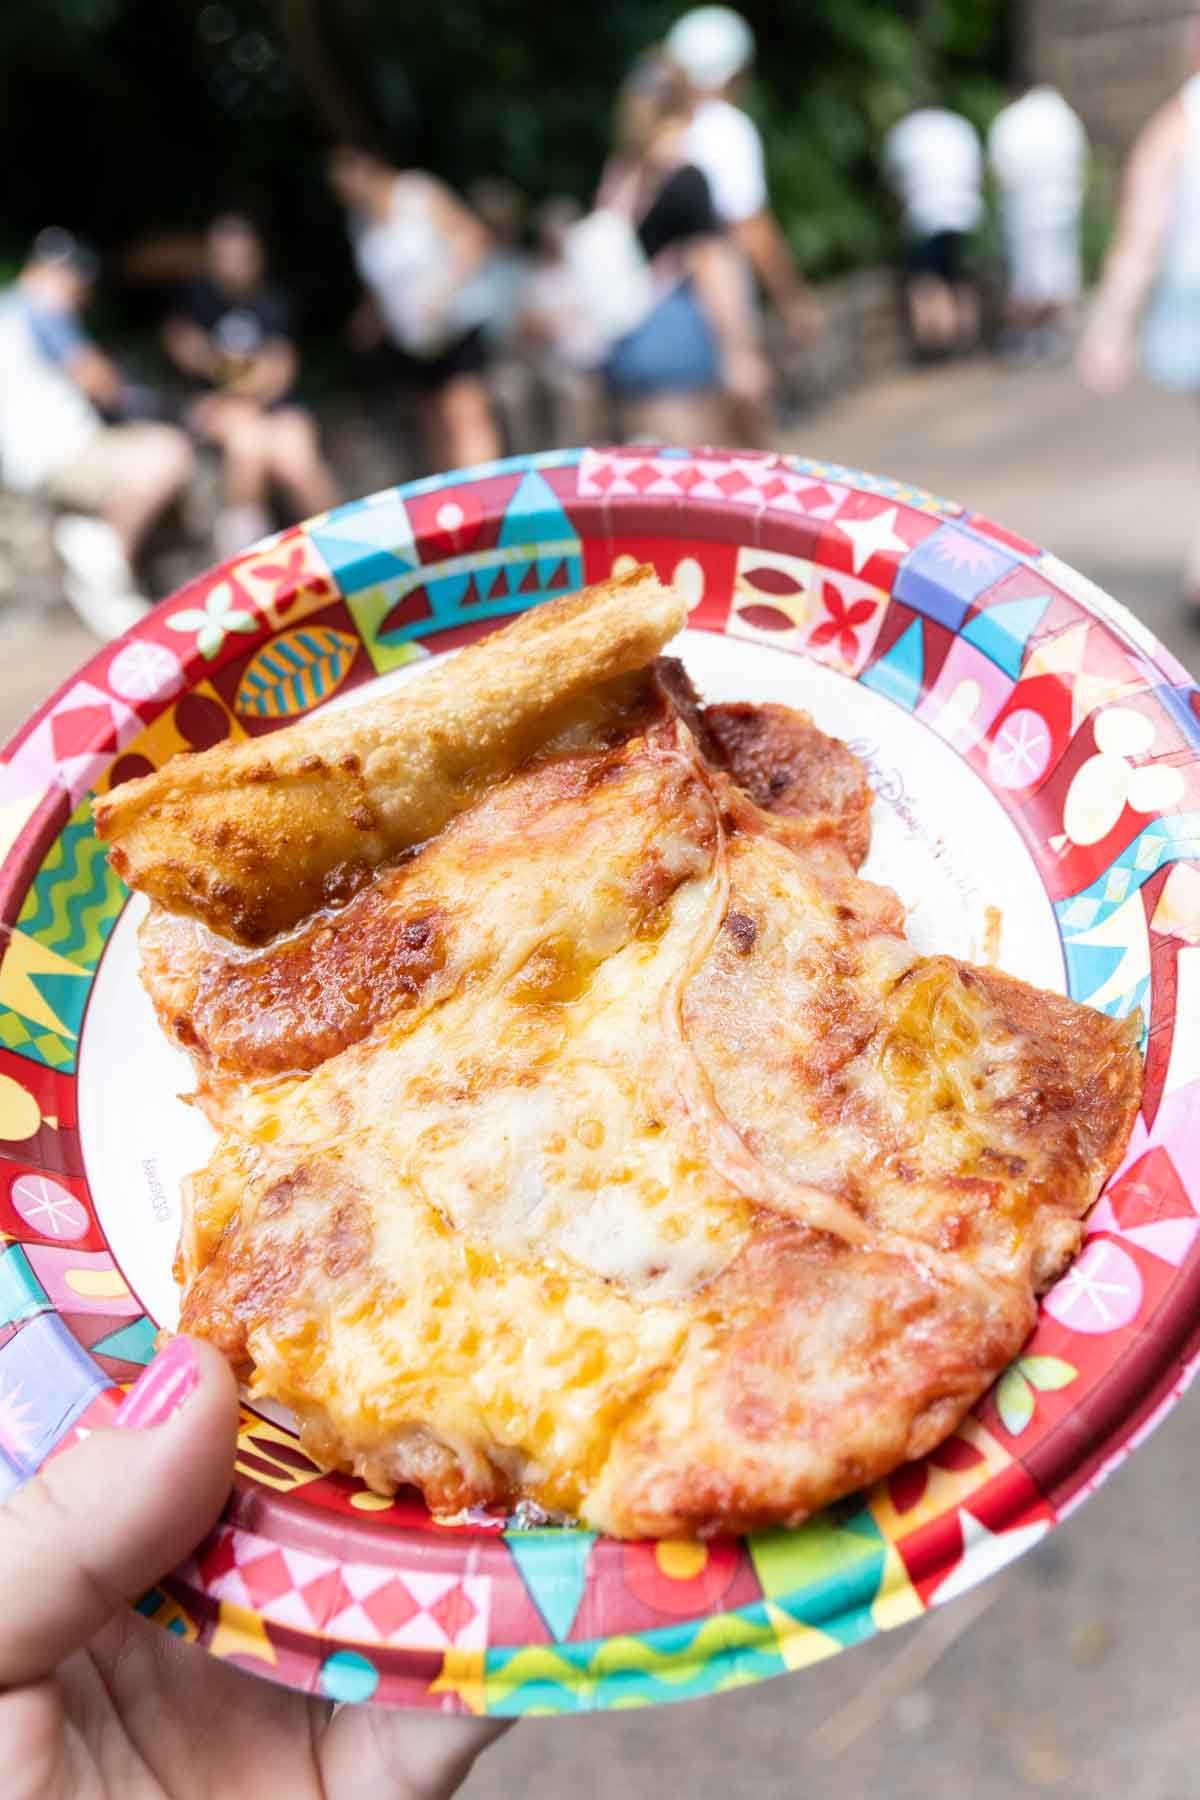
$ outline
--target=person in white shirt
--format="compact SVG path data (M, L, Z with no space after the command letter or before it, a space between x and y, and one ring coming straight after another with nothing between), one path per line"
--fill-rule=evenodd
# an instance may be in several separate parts
M905 261L907 303L913 344L919 354L942 354L972 346L978 336L978 303L974 286L963 273L963 243L982 218L983 157L979 138L969 120L946 108L925 105L907 114L888 132L883 145L883 171L901 206L908 245Z
M1065 316L1078 300L1081 288L1080 228L1087 172L1088 142L1081 120L1054 87L1042 84L1027 88L997 115L987 135L988 160L998 194L1007 273L1007 330L1001 345L1022 353L1054 353L1065 344Z
M516 186L501 176L486 176L470 184L465 193L466 204L482 222L490 237L490 249L472 278L467 296L460 295L458 305L474 311L481 319L485 339L494 353L503 354L510 350L516 334L534 261L524 246L528 207L525 197Z
M669 30L663 48L687 79L693 96L693 112L683 145L683 155L705 175L716 214L743 253L794 342L804 346L820 335L823 314L796 264L785 235L770 207L763 144L758 128L734 99L756 55L754 34L742 16L724 5L704 5L684 13ZM742 408L741 436L747 443L762 443L767 428L763 408Z
M489 300L477 280L492 247L487 228L442 181L418 169L397 170L376 152L348 144L335 147L326 162L330 186L347 211L354 261L366 292L348 326L353 348L366 351L385 346L392 371L417 395L428 467L434 471L493 461L501 454L501 442L484 377L489 355L484 329Z
M65 230L51 227L40 233L14 285L0 292L0 482L13 492L34 494L60 511L53 538L64 567L67 598L96 635L107 638L125 629L147 609L132 566L152 526L181 492L193 468L193 454L184 434L173 426L154 420L105 421L119 416L128 395L120 369L89 338L81 321L98 273L95 255Z
M745 418L764 415L771 375L761 349L748 281L714 205L706 177L698 165L686 159L686 136L692 113L691 89L671 59L652 53L635 64L617 98L614 151L603 169L593 217L623 224L629 239L623 252L614 236L605 251L615 271L606 284L624 293L643 285L639 314L610 335L604 366L605 379L626 439L682 445L744 441ZM576 242L567 242L568 260L581 269Z

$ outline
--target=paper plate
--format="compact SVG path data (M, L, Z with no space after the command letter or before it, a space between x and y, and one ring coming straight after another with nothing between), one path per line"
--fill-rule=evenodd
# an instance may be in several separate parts
M89 797L187 750L267 732L323 703L352 703L378 681L419 679L421 661L490 630L506 616L648 558L692 603L683 655L708 696L791 700L854 744L870 765L878 803L870 871L899 888L920 944L992 961L1119 1016L1140 1008L1147 1023L1145 1099L1125 1161L1091 1215L1083 1253L1049 1295L1024 1353L941 1449L797 1530L726 1542L622 1545L582 1531L521 1531L498 1519L438 1528L409 1494L389 1503L310 1464L283 1420L244 1414L235 1496L213 1536L141 1606L165 1627L252 1671L329 1697L498 1714L584 1710L692 1697L800 1667L954 1597L1037 1542L1123 1458L1188 1384L1200 1347L1200 700L1184 671L1123 608L1059 561L985 519L906 485L804 458L619 449L553 452L391 490L286 532L189 585L67 683L7 746L0 769L0 905L5 926L0 978L0 1495L112 1411L177 1307L170 1271L180 1174L206 1158L206 1127L176 1099L190 1071L159 1035L136 977L135 912L90 828Z

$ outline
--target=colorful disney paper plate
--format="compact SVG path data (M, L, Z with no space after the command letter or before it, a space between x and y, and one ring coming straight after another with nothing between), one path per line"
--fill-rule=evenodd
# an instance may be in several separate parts
M106 1420L178 1308L171 1273L179 1176L207 1158L206 1126L176 1098L191 1072L159 1034L136 976L136 917L90 828L89 796L160 765L175 752L265 733L321 704L352 704L377 683L420 679L421 665L527 607L646 558L692 602L681 652L708 698L779 699L804 706L868 759L878 800L870 872L900 890L918 944L990 961L1119 1016L1140 1008L1147 1023L1145 1099L1126 1160L1092 1213L1083 1253L1046 1299L1026 1350L946 1445L800 1529L731 1542L621 1545L579 1530L521 1531L498 1519L439 1529L410 1495L389 1503L310 1464L283 1419L244 1414L235 1496L214 1535L141 1606L166 1628L260 1674L332 1697L499 1714L581 1710L692 1697L802 1666L954 1597L1037 1542L1100 1482L1187 1386L1200 1345L1200 697L1183 670L1121 607L1056 559L976 514L904 485L803 458L622 449L554 452L390 490L279 536L189 585L67 683L7 746L0 770L0 1497L82 1429Z

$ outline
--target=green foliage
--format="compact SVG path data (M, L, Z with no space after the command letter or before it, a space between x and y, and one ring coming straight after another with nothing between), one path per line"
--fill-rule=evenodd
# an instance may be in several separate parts
M878 178L878 145L890 124L920 98L938 96L985 126L1001 101L1006 10L999 0L803 0L742 0L761 48L755 76L744 99L764 130L775 203L799 258L811 274L827 273L885 256L892 245L891 207ZM340 44L385 131L461 182L482 171L501 170L533 197L564 189L586 199L604 157L613 93L635 55L662 35L682 8L678 0L607 0L603 31L588 31L581 50L579 13L566 8L538 14L512 0L410 0L403 10L352 0L339 9Z
M14 246L48 218L75 224L113 248L148 230L197 222L219 205L252 202L273 226L284 265L320 309L340 307L346 296L345 257L329 257L341 227L322 180L322 144L351 117L400 159L425 163L461 186L482 175L505 174L534 200L559 191L589 197L606 153L614 92L634 57L663 34L686 0L607 0L599 10L535 7L522 0L171 0L40 0L0 8L0 148L11 173L5 221ZM940 97L984 124L999 102L1009 9L999 0L742 0L761 49L746 101L764 129L776 207L804 267L817 276L874 260L892 248L892 212L877 175L879 140L900 112L924 97Z
M65 60L83 51L116 21L122 0L39 0L37 6L16 4L0 9L0 58L29 49L41 56Z
M930 99L958 108L983 130L1003 100L1003 8L991 0L944 0L940 5L878 6L863 0L832 0L805 9L816 52L809 58L764 59L752 101L767 143L775 204L803 267L816 276L886 258L895 248L894 209L879 176L879 148L886 130L913 105Z

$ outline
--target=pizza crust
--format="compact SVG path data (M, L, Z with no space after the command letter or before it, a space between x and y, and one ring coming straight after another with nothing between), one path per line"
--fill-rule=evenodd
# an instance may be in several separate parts
M504 630L464 649L449 666L434 669L415 686L357 708L327 711L261 739L218 746L197 756L174 757L163 769L96 797L96 833L112 846L109 860L128 885L244 944L262 944L320 907L347 899L387 857L433 836L459 811L582 713L591 722L625 699L618 679L644 668L686 621L685 604L645 565L559 602L526 611Z

